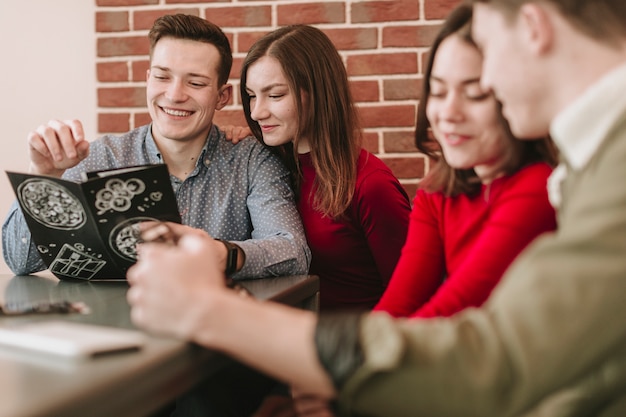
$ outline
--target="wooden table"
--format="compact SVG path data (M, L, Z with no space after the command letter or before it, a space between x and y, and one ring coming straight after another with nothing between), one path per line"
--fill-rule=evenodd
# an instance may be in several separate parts
M0 349L0 417L64 416L97 417L148 416L199 382L229 363L230 359L216 352L176 340L148 335L146 346L139 351L113 354L84 361L57 360ZM91 309L91 313L86 315L79 314L11 317L0 317L0 327L22 321L57 319L134 329L130 319L130 309L125 297L128 286L125 281L91 282L64 282L52 277L0 275L0 301L57 301L64 300L85 302ZM317 309L319 282L317 276L291 276L241 282L258 298L310 309Z

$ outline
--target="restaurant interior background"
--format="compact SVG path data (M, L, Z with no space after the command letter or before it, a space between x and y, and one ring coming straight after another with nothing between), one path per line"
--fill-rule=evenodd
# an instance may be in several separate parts
M161 14L176 12L196 14L213 21L222 27L233 43L234 63L231 79L236 93L232 103L215 117L218 123L244 123L238 96L238 72L248 47L258 37L276 27L291 23L313 24L328 33L344 58L364 127L364 146L387 163L412 198L428 164L413 145L413 131L424 63L430 43L443 18L461 0L332 0L317 2L310 0L224 0L219 2L196 0L2 0L0 4L0 35L3 57L0 73L2 128L0 163L2 170L26 171L28 167L27 133L52 119L78 119L83 122L87 138L91 140L104 133L123 132L148 121L145 105L145 72L148 60L146 35L152 21ZM4 173L0 173L0 219L4 219L15 195ZM0 273L11 273L2 259Z

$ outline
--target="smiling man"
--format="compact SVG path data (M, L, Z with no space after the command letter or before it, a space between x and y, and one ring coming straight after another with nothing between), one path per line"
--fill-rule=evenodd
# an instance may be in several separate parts
M308 273L310 254L291 190L289 173L278 159L255 140L245 140L235 145L224 138L225 134L213 122L214 113L224 107L231 98L232 86L227 83L232 64L231 48L228 40L219 27L197 16L179 14L164 16L156 20L149 33L151 66L147 72L147 103L152 122L120 136L106 135L90 143L85 140L81 123L77 121L62 122L54 120L29 134L30 172L80 181L82 172L148 164L167 163L183 223L225 241L211 240L222 254L220 261L223 270L230 276L250 278ZM34 244L19 207L14 203L3 226L3 246L5 261L16 275L42 271L45 267Z

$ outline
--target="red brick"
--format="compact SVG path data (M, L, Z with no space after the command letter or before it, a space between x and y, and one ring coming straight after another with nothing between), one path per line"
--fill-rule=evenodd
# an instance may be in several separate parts
M400 132L397 131L391 132L383 132L383 148L386 153L418 152L418 151L415 145L414 129Z
M181 13L189 15L200 16L200 11L196 8L178 8L174 9L153 10L147 11L135 11L133 14L133 30L149 30L153 25L156 19L165 15Z
M351 14L353 23L387 22L394 21L398 21L415 20L419 19L419 1L415 0L395 0L393 1L375 1L357 2L352 4Z
M127 31L130 29L129 20L129 13L126 11L122 12L96 12L96 32L114 32Z
M424 10L426 19L445 19L452 9L462 2L462 0L424 0Z
M323 2L286 5L277 5L277 18L279 26L294 24L308 24L331 23L343 23L346 21L345 8L345 4L341 2L329 2L327 1Z
M429 54L430 50L420 53L419 62L420 60L420 73L424 73L429 57L430 53Z
M417 38L418 26L394 26L392 27L384 27L382 33L382 47L417 47L418 45Z
M146 81L147 77L147 71L150 66L149 60L142 60L138 61L133 61L131 65L132 71L132 81Z
M144 5L151 5L158 4L160 0L96 0L96 5L106 7L122 7Z
M377 28L348 28L346 29L324 29L325 34L329 37L338 50L349 50L372 49L376 48L377 44Z
M363 138L362 147L372 153L377 154L380 152L379 145L379 137L378 133L374 132L363 132Z
M359 112L363 127L369 128L378 127L413 127L415 123L416 106L410 105L381 105L377 106L359 106Z
M426 25L418 27L417 36L418 42L417 40L418 46L424 46L429 47L431 46L442 27L439 23L435 25Z
M411 26L387 27L383 28L382 47L429 47L432 43L441 26L442 25L435 25Z
M190 3L206 3L225 2L229 2L233 0L165 0L166 5L167 4L171 4Z
M224 33L228 39L229 43L231 45L231 49L233 53L234 52L233 48L234 40L234 34L226 31Z
M97 39L97 56L101 57L126 56L131 55L147 55L149 51L149 43L146 36L134 36L130 37L121 37L101 38Z
M240 84L238 78L237 80L229 80L233 86L233 94L231 95L231 99L229 102L229 106L235 106L233 107L239 109L243 112L242 108L241 103L242 105L239 86L240 86Z
M98 88L98 106L103 107L146 107L146 91L144 87L117 87L115 88Z
M134 119L133 125L135 128L149 124L152 121L150 116L149 113L145 112L146 113L135 113L133 121Z
M126 62L106 62L102 63L97 63L97 80L100 82L113 82L128 81L129 75L128 70L128 66Z
M241 69L243 62L244 58L240 58L233 58L233 63L229 77L231 79L239 79L240 77Z
M417 100L420 98L422 85L422 79L390 79L386 80L383 80L383 96L384 100L402 100L413 99Z
M98 131L102 133L119 133L126 132L130 130L130 113L99 113L98 116Z
M246 120L242 110L223 110L219 111L216 111L214 115L214 123L219 126L233 125L236 126L247 126Z
M242 32L238 34L237 39L237 45L236 52L242 53L246 53L255 42L269 32L267 30L262 32Z
M208 8L205 11L205 18L222 27L248 27L271 26L271 6L248 6L246 7L230 7Z
M415 197L419 184L415 183L404 183L401 181L402 186L406 192L412 204L413 201Z
M420 157L380 157L383 161L392 171L396 177L400 179L417 178L423 178L425 171L425 166L424 159Z
M355 102L372 102L379 101L379 86L377 81L366 80L360 81L350 81L350 88L352 95Z
M392 74L417 74L417 54L412 52L410 53L388 53L384 54L380 53L374 54L355 55L347 58L347 67L349 75L369 75Z

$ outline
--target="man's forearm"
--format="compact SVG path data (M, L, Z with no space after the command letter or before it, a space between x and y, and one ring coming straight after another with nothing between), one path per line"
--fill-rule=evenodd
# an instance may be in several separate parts
M200 324L201 328L195 332L195 341L205 346L218 349L246 363L295 387L302 392L329 398L334 396L333 384L319 361L314 341L317 317L314 313L296 309L270 302L252 301L248 298L242 298L234 293L227 296L208 294L212 299L205 303L211 310L202 315L208 318Z

